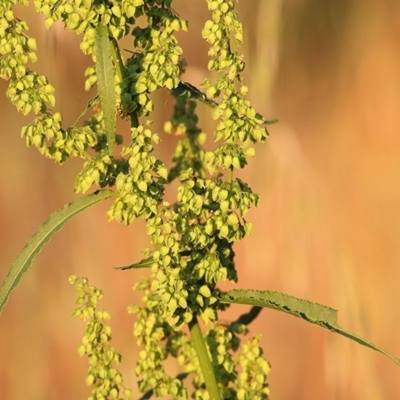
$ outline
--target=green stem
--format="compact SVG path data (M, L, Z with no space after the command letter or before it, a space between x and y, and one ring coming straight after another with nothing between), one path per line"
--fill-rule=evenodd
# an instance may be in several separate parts
M222 400L213 368L207 349L204 337L196 317L195 316L193 320L189 325L189 327L194 347L198 358L205 382L206 387L212 400Z

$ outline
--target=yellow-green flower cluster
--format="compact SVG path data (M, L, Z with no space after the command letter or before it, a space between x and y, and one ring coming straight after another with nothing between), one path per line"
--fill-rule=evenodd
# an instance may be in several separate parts
M112 163L112 159L109 155L107 151L101 150L96 156L85 162L83 169L78 175L75 181L75 193L80 193L78 192L84 193L94 184L99 184L106 179L109 168Z
M116 186L119 196L113 205L107 213L109 220L115 220L128 224L132 223L135 218L142 217L146 219L158 213L158 206L162 202L163 194L167 176L167 171L162 162L150 154L154 151L153 143L159 143L159 136L151 132L150 128L142 126L131 129L131 134L132 140L131 144L123 148L121 155L128 156L128 162L129 166L126 173L120 173L116 179Z
M251 225L240 218L245 215L252 204L257 204L258 200L258 196L251 192L250 188L244 183L238 179L231 182L223 182L221 178L211 179L204 179L186 176L182 174L180 177L182 184L178 189L178 200L181 204L179 210L182 215L189 215L191 218L182 218L181 223L179 228L182 233L182 241L194 247L199 247L206 246L213 242L217 238L231 242L242 239L251 229ZM196 218L203 223L196 223L195 218Z
M160 300L159 311L176 330L191 321L194 315L199 315L206 323L216 319L216 311L221 307L218 303L219 292L217 288L218 283L227 279L236 281L237 276L233 261L234 255L232 247L233 242L241 239L251 231L251 225L244 218L250 207L258 204L258 196L252 192L248 185L238 178L225 183L220 176L206 179L204 168L205 153L201 148L205 135L197 126L197 117L194 111L193 101L185 95L178 95L173 118L166 126L167 132L178 131L185 136L178 145L179 153L175 159L176 164L169 176L171 181L179 174L180 185L177 192L177 203L172 207L167 204L159 208L157 216L147 219L147 232L150 236L155 247L153 255L154 263L154 280L151 288ZM225 162L236 163L237 156L228 150L237 149L232 143L222 146L216 153L210 152L217 159L223 157ZM218 151L226 153L221 156Z
M152 287L153 277L144 279L134 286L134 290L144 291L143 307L130 306L130 312L137 314L137 320L134 325L134 334L141 349L135 373L140 377L139 388L142 392L153 390L157 396L170 396L174 399L180 399L184 400L188 398L188 392L182 384L182 379L192 379L194 390L190 397L198 400L211 399L204 385L204 380L194 346L185 332L173 329L165 314L160 312L161 301L155 296ZM221 392L223 399L255 399L260 400L268 398L268 388L266 384L266 377L270 368L268 363L262 359L262 351L259 345L260 336L253 337L241 346L241 336L249 333L246 325L237 322L229 325L218 323L213 324L205 333L205 339ZM185 374L174 378L167 375L164 363L171 357L175 358Z
M37 115L36 119L22 130L22 135L26 140L28 146L35 145L40 153L61 163L69 157L87 157L86 148L95 146L97 141L94 133L89 127L62 129L62 116L58 113L53 113L48 109L48 105L53 107L55 103L54 88L46 78L28 69L25 64L36 61L36 41L25 34L28 27L26 23L15 18L11 6L14 2L2 1L0 5L0 76L11 81L6 93L10 100L23 115L27 115L32 111ZM19 3L26 5L25 0Z
M242 370L238 375L235 383L237 390L236 398L239 400L261 400L268 399L269 393L269 389L266 382L267 376L270 370L270 365L262 356L263 352L259 344L262 335L256 335L243 344L240 352L237 358L237 361Z
M247 164L246 157L254 155L254 150L246 148L250 130L253 137L261 131L266 136L265 129L257 125L263 121L255 113L245 98L247 90L243 85L240 93L235 91L235 83L243 65L239 56L231 52L229 57L232 61L229 72L223 72L218 82L218 95L222 95L223 100L216 110L231 106L232 112L224 112L215 134L217 140L222 139L226 142L214 151L205 153L201 149L199 139L201 131L196 126L197 119L191 102L184 93L178 100L173 119L166 127L167 131L177 130L186 136L186 141L182 141L172 179L179 173L180 185L177 192L177 204L173 206L174 212L168 210L169 216L159 214L159 220L153 219L148 221L148 231L156 248L154 255L154 280L152 288L160 300L160 308L169 322L177 329L191 321L194 315L198 315L207 323L216 319L218 310L222 308L218 303L219 292L217 288L218 283L227 279L236 281L237 276L233 261L234 257L232 246L233 242L241 239L251 231L251 225L244 218L250 207L258 204L258 196L252 192L249 186L239 179L231 178L229 182L224 182L219 175L208 179L204 178L204 162L212 175L225 169L242 168ZM215 50L219 46L230 51L229 41L231 32L235 29L240 33L241 27L233 10L233 2L210 2L210 9L214 10L213 20L222 30L220 40L213 40ZM222 19L219 10L229 14L231 19ZM168 232L164 232L163 225L168 222ZM228 126L236 131L224 133ZM221 56L218 52L214 51L216 58ZM232 68L236 68L236 73L232 75ZM226 9L223 4L228 4L230 8Z
M182 325L190 322L194 315L199 315L206 323L216 319L216 305L219 292L216 286L221 280L230 279L236 280L236 274L233 264L233 252L231 244L225 239L219 238L217 234L212 235L206 232L204 223L198 223L201 216L210 216L203 206L203 196L195 192L196 188L187 188L179 199L175 211L166 202L159 210L157 215L147 220L147 232L150 236L155 247L153 254L154 263L153 268L154 276L151 288L156 296L160 300L159 311L174 329L179 329ZM204 189L200 181L199 188Z
M86 278L80 279L76 276L71 276L69 280L75 286L78 296L76 303L77 307L72 315L86 322L86 331L78 351L79 356L87 355L88 359L89 365L86 381L87 386L93 386L92 393L88 400L112 399L125 400L132 400L132 391L123 385L123 379L121 374L116 367L121 364L121 356L110 344L112 331L110 327L104 323L110 319L109 313L98 308L98 303L102 296L102 292L98 289L90 284Z
M212 12L212 19L206 22L202 35L211 46L208 54L211 58L208 66L209 70L218 72L219 76L214 83L207 79L202 86L207 88L206 95L211 98L221 97L221 102L213 109L213 118L219 121L213 137L215 141L224 140L225 144L221 145L216 151L207 153L205 158L209 172L213 173L221 169L242 169L247 163L246 158L254 156L254 149L248 147L250 143L263 142L269 134L261 124L265 121L254 109L246 98L248 89L243 83L240 75L244 68L243 57L232 49L239 47L243 39L242 27L235 10L233 0L207 0L208 7Z
M121 98L123 111L128 113L135 111L140 116L147 116L153 109L153 104L147 95L160 88L172 89L178 85L180 73L179 63L182 50L178 45L177 40L174 35L179 30L187 31L187 22L175 15L164 1L147 1L143 11L147 18L147 25L143 28L137 26L132 30L136 52L127 63L127 79L122 84L122 91Z
M221 325L217 325L212 329L208 331L206 338L211 356L212 363L222 391L222 398L226 399L233 398L235 393L232 383L237 375L235 361L232 353L237 350L240 340L228 327ZM201 382L197 382L196 386L199 388Z
M204 152L201 146L205 144L206 134L197 126L198 118L195 111L196 107L196 101L188 99L186 96L179 95L175 96L176 102L173 115L171 121L167 121L164 125L164 131L168 134L174 134L181 137L175 149L172 160L175 164L169 172L168 177L169 183L186 171L190 170L194 170L200 177L205 178L205 172L203 166Z
M53 114L47 111L38 115L36 119L30 124L22 129L22 135L26 140L27 146L35 145L41 154L58 162L62 163L69 157L85 157L87 147L92 147L98 142L94 133L89 127L76 128L72 127L66 130L61 129L62 118L61 114L57 112Z
M134 17L138 7L140 7L144 4L144 0L126 0L122 1L112 0L108 1L79 0L75 1L67 0L35 0L34 3L38 13L43 13L46 17L45 24L48 29L58 20L63 20L66 29L74 31L78 34L84 34L83 42L88 42L90 46L83 46L86 53L91 54L94 48L90 44L90 38L91 32L98 22L100 22L110 27L110 32L115 39L120 39L129 32L129 24L134 22Z
M22 78L26 73L26 69L25 65L29 62L34 62L37 60L36 51L37 47L35 39L27 37L24 33L28 28L26 22L15 19L12 9L6 7L7 2L3 2L0 6L0 52L1 56L0 61L0 77L7 80L14 76L17 78Z
M266 379L270 369L268 362L262 358L262 350L259 345L261 336L257 335L247 340L244 344L240 345L241 339L239 335L247 334L248 330L246 326L242 324L229 325L231 326L216 325L206 333L206 338L209 350L222 395L222 399L259 400L264 400L268 399L269 389L266 383ZM196 389L192 397L198 400L209 398L208 394L204 388L204 382L201 375L197 375L194 380L194 385ZM193 356L189 350L188 355ZM237 355L234 354L238 351Z
M164 363L168 356L174 352L173 347L166 342L173 341L176 335L161 313L157 312L158 301L152 300L149 288L150 282L147 278L135 285L134 289L144 291L145 295L143 299L144 307L139 309L138 307L130 307L130 312L137 313L137 321L134 326L134 335L137 339L137 343L141 348L135 372L140 377L139 386L139 390L143 392L150 390L154 390L155 395L159 397L172 396L173 399L180 400L188 400L188 395L187 391L184 387L181 380L171 377L166 373Z
M239 45L243 40L243 34L242 27L234 7L234 0L207 0L209 10L212 11L212 19L207 21L202 32L203 37L211 46L208 55L212 58L209 62L208 66L209 70L214 70L219 71L230 67L230 73L233 78L244 69L244 63L241 57L231 51L230 44L231 36ZM211 91L206 94L211 98Z
M55 102L54 93L54 89L48 82L46 78L35 73L27 69L26 64L30 62L35 62L37 58L35 52L37 48L35 39L28 37L25 33L28 29L26 22L18 20L15 16L11 7L16 1L1 1L0 8L0 77L10 81L6 94L10 100L22 114L26 115L33 111L37 114L46 109L46 102L53 106ZM26 5L25 0L20 3Z
M55 104L54 89L48 82L44 76L41 76L34 72L30 71L26 71L26 73L18 79L12 79L7 91L7 95L11 102L23 115L27 115L33 110L35 114L37 114L44 109L44 104L49 103L52 107Z

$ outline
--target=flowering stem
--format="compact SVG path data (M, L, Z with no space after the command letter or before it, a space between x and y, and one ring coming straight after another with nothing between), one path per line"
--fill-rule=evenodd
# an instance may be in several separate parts
M189 325L191 335L193 342L194 347L198 358L205 382L206 387L212 400L222 400L221 395L219 391L217 382L214 371L207 349L204 337L196 317L195 316L193 320Z

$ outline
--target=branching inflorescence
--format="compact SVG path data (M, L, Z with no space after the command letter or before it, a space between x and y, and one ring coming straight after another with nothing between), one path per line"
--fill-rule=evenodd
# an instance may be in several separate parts
M94 185L115 187L117 198L107 213L107 219L130 224L138 217L145 219L147 232L154 247L144 252L151 261L151 275L134 286L144 292L143 306L129 308L138 315L133 331L140 349L136 370L141 392L152 390L158 396L170 396L177 399L251 399L268 398L266 379L270 365L263 359L258 336L251 338L241 347L239 336L248 332L246 326L240 323L225 325L218 321L218 312L228 307L220 299L219 283L226 280L237 281L233 245L251 232L251 225L245 218L249 209L258 204L259 198L245 182L235 176L235 170L244 168L255 152L251 145L266 140L268 133L263 125L264 119L254 109L247 98L248 88L242 83L243 57L239 52L243 37L242 28L232 0L206 0L211 14L201 34L210 46L208 69L214 73L204 83L205 95L179 81L185 63L174 32L188 29L188 24L171 7L172 0L76 0L34 0L37 13L44 14L47 29L60 19L67 29L82 35L81 51L92 57L94 64L86 70L86 91L97 85L99 93L87 104L94 114L81 126L63 127L62 116L51 108L55 105L54 89L46 78L28 69L27 64L36 61L36 41L27 36L27 24L14 17L12 7L17 1L1 0L0 5L0 76L10 81L6 95L24 116L34 111L36 118L21 131L28 146L35 146L44 155L60 163L71 157L80 157L86 162L75 183L75 192L84 193ZM75 315L90 321L80 353L89 355L90 366L86 383L93 386L92 399L130 397L132 392L120 386L120 374L106 362L119 361L119 357L108 344L111 334L101 323L109 315L96 310L99 293L85 281L77 283L80 301ZM151 116L154 106L148 95L161 88L168 88L176 100L174 115L165 125L165 132L181 136L173 156L174 165L169 172L162 162L153 155L154 147L160 143L160 136L152 131ZM218 121L214 136L217 147L212 151L205 150L206 134L197 126L196 97L197 92L212 105L212 117ZM163 363L170 357L175 357L185 373L193 375L193 390L186 388L183 380L168 376ZM117 114L130 117L131 141L120 148L123 139L112 129ZM117 41L129 34L133 35L134 48L129 59L123 61ZM176 202L170 205L164 199L165 186L179 179ZM206 324L206 332L198 337L199 318ZM207 354L201 355L201 341L205 338ZM112 64L106 65L108 54L112 54ZM190 337L183 328L189 326Z

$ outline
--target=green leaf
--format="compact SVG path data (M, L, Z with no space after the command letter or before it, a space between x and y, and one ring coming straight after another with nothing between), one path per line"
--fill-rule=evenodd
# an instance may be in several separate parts
M116 193L110 190L102 190L93 194L87 195L76 200L64 206L52 214L46 222L42 224L29 240L19 253L14 261L8 274L4 280L0 288L0 315L7 302L10 294L20 282L22 275L28 271L35 256L39 254L45 244L50 241L53 235L63 227L66 222L89 207L103 200L114 196Z
M355 334L347 331L340 327L337 321L337 310L331 308L321 304L302 299L279 292L267 290L266 291L250 290L231 290L223 295L221 299L221 303L229 303L244 304L270 308L287 313L307 321L311 323L319 325L331 331L346 337L383 354L400 366L400 359L393 356L377 346Z
M116 97L114 83L114 70L112 49L111 48L112 44L109 38L108 27L99 22L96 28L95 50L96 60L96 70L98 89L104 116L106 135L110 154L112 153L115 141L116 129Z
M114 267L114 269L119 270L139 269L144 268L150 268L151 266L155 261L154 262L153 256L151 256L147 258L140 261L136 263L121 267ZM187 256L191 254L190 251L181 251L179 254L183 257Z
M267 120L262 123L265 125L275 124L279 122L279 119L274 119L270 120Z
M73 126L76 126L79 120L87 113L88 109L92 107L97 103L99 97L99 93L95 95L89 99L87 104L85 108L78 117L74 123Z
M151 266L154 262L153 257L149 257L149 258L144 259L136 263L121 267L114 267L114 269L119 270L139 269L144 268L150 268Z

